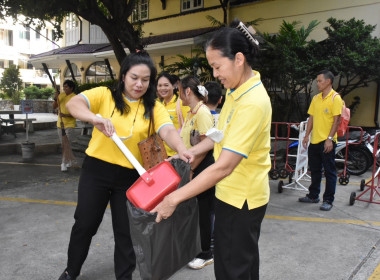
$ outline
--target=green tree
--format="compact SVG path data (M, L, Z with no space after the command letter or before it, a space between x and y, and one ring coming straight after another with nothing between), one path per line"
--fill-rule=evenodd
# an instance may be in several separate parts
M343 97L358 88L367 87L370 82L380 82L380 40L372 36L372 32L375 30L376 26L367 24L362 20L357 20L353 18L349 20L340 20L330 17L327 21L330 25L324 28L328 36L326 40L319 42L314 50L314 57L320 57L316 65L319 69L330 69L337 77L337 85L335 89Z
M2 0L0 3L0 18L7 16L17 19L20 14L26 16L25 25L39 28L45 25L45 21L54 23L56 38L60 38L64 35L61 29L61 24L65 16L71 13L75 14L94 24L99 26L104 32L113 48L116 57L120 65L126 54L124 46L128 48L132 53L142 47L141 32L140 23L133 24L129 21L136 4L139 0L39 0Z
M21 93L23 81L21 80L20 75L19 68L15 65L11 65L10 67L4 70L3 75L0 82L0 89L4 92L6 96L12 100L14 105L16 105L20 104L21 97Z
M278 33L274 35L266 33L260 34L265 42L261 47L262 51L257 66L262 75L262 79L271 97L273 109L273 121L297 121L305 119L307 107L299 103L310 103L311 84L315 76L314 67L314 58L310 50L316 43L312 40L308 40L309 35L320 22L313 19L306 28L304 26L298 27L299 21L288 22L284 21L283 22ZM300 95L304 95L300 102Z

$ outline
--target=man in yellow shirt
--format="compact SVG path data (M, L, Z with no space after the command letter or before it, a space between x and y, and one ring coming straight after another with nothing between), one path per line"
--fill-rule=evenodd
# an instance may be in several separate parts
M337 137L336 133L339 125L342 108L342 98L338 95L334 96L335 91L332 88L334 76L329 70L322 70L317 77L317 86L320 93L314 96L308 111L309 116L306 133L302 143L305 148L307 148L310 133L312 132L310 144L308 149L309 165L311 173L311 184L309 188L309 193L305 197L299 198L299 202L310 203L317 203L320 201L319 197L322 174L322 166L326 177L326 187L323 196L323 203L319 210L328 211L332 209L336 186L337 177L335 163L335 152Z
M72 117L68 110L66 109L66 105L68 101L76 95L74 92L75 87L75 83L70 80L65 80L63 84L63 93L56 92L54 99L53 106L54 109L58 109L57 132L62 144L62 130L61 123L70 142L72 137L73 130L76 126L76 118ZM71 167L71 163L64 162L64 160L62 157L61 171L67 171L67 167Z

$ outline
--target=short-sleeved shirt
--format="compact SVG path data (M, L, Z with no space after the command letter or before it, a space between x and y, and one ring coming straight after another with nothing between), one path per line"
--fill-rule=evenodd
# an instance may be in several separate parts
M216 197L220 200L237 208L241 209L247 200L249 210L268 204L270 194L268 174L271 167L270 152L270 136L272 109L269 97L260 79L260 73L253 70L254 76L252 77L235 90L227 90L226 99L220 114L217 129L224 131L224 137L220 143L215 143L214 150L214 157L216 161L219 157L223 149L236 153L243 156L243 158L230 175L220 181L216 186Z
M182 101L175 95L174 94L172 98L166 105L164 101L162 101L162 103L165 107L167 110L174 125L177 130L180 128L180 125L178 117L182 118L183 122L187 114L190 109L188 106L184 106L182 105ZM164 143L168 156L172 156L173 155L177 153L170 148L169 148L166 143ZM178 103L179 102L180 111L178 115L177 111Z
M217 127L217 125L219 117L220 114L217 112L213 110L210 110L211 113L213 117L214 121L214 127Z
M139 100L129 100L125 98L126 102L130 108L130 112L122 115L116 108L111 92L107 87L99 87L82 92L81 94L86 100L89 108L93 113L98 114L105 118L110 118L115 128L116 132L119 137L131 137L123 142L142 165L142 158L139 150L137 144L148 137L149 119L145 114L145 110L142 98ZM88 147L85 154L110 163L133 169L133 166L116 145L111 138L107 137L95 127ZM161 103L157 101L154 107L154 119L155 125L154 130L158 133L161 128L167 125L173 125L166 109Z
M61 113L69 115L70 113L66 107L66 105L70 99L77 95L74 93L72 93L68 95L67 94L63 92L58 95L58 101L60 114ZM64 127L67 128L72 128L76 127L76 119L73 117L60 117L58 114L57 127L60 128L61 128L61 119L62 119Z
M190 142L190 135L193 130L198 131L200 136L205 135L208 130L213 127L214 121L211 113L208 107L201 101L193 108L194 109L189 111L186 117L185 122L180 134L186 147L188 149L192 146Z
M339 94L336 94L333 101L334 90L331 90L328 95L324 98L322 98L322 93L317 94L313 98L308 111L308 114L313 116L313 127L311 135L311 144L317 144L327 139L331 130L334 120L334 116L341 115L342 111L343 103L342 99ZM335 133L334 137L334 141L337 142L337 134Z

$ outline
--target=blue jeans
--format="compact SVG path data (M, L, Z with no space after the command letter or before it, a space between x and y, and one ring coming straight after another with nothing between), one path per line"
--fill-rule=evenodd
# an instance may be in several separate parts
M308 148L308 160L309 166L311 173L311 184L309 188L309 192L308 196L313 199L319 198L322 176L322 168L323 166L326 179L326 186L325 191L323 195L323 200L332 204L335 194L337 177L335 163L335 152L336 144L334 141L332 150L328 153L323 153L325 141L315 144L310 144Z

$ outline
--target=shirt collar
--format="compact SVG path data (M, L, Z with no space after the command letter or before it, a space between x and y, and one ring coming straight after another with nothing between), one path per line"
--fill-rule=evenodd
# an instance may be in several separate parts
M332 95L334 94L332 93L336 92L332 89L331 90L327 96L324 98L326 99ZM319 95L319 98L323 100L323 93L322 91Z
M193 114L196 114L199 109L203 104L203 102L201 101L199 102L198 102L196 106L195 106L193 110L189 111Z
M228 89L227 92L227 96L231 96L235 101L242 97L245 94L253 88L261 84L260 74L258 71L252 70L254 76L249 79L241 85L236 89Z

